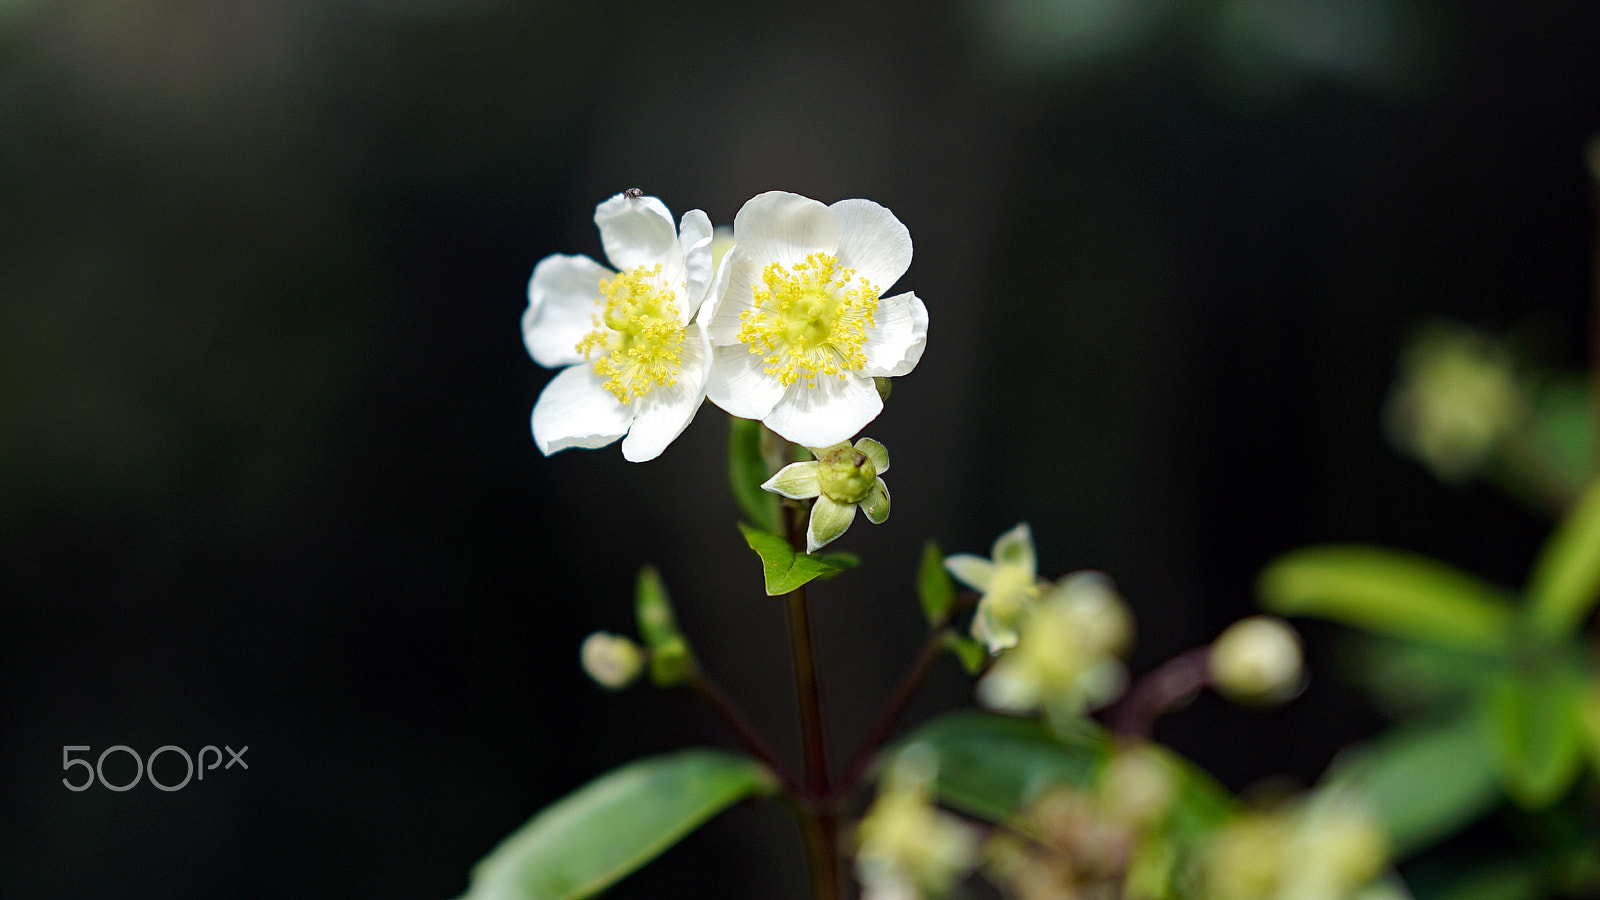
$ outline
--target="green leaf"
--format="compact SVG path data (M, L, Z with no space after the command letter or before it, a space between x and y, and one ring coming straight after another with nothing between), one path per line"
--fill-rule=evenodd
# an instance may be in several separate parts
M1496 775L1476 717L1467 709L1440 724L1401 726L1368 743L1350 749L1337 758L1323 780L1355 788L1383 820L1397 859L1431 846L1476 820L1500 798Z
M1006 821L1043 789L1063 782L1084 783L1110 749L1110 742L1098 731L1085 731L1079 739L1063 743L1037 719L1004 716L972 710L961 710L930 721L904 739L903 744L919 742L931 745L938 757L938 788L941 798L951 805L993 822Z
M1579 627L1600 595L1600 479L1586 488L1571 511L1545 545L1533 569L1527 589L1530 622L1535 635L1546 638L1567 637Z
M1498 654L1506 648L1512 635L1513 609L1507 593L1461 570L1422 556L1381 547L1324 545L1293 551L1275 560L1262 572L1256 587L1265 607L1281 614L1321 616L1371 631L1449 648L1484 654Z
M658 570L652 566L645 566L639 571L635 586L635 608L638 627L646 645L653 648L661 644L681 637L667 590Z
M636 581L635 596L636 617L640 633L649 651L651 681L658 687L668 687L683 683L687 678L694 664L691 651L678 626L668 593L658 571L652 565L642 568Z
M1458 705L1480 691L1492 668L1485 666L1482 657L1409 641L1353 634L1341 649L1340 674L1371 696L1376 706L1389 718L1403 719Z
M687 750L639 760L602 776L541 811L474 867L468 891L460 900L573 900L594 895L636 870L717 813L748 796L769 794L776 789L776 782L765 768L745 758L710 750Z
M1094 723L1082 719L1079 729L1063 737L1037 719L1006 716L969 709L956 711L930 721L903 739L902 746L915 742L928 743L937 753L939 798L951 806L992 822L1013 822L1017 813L1043 791L1061 784L1087 785L1115 747L1111 738ZM1186 760L1159 747L1154 747L1178 782L1170 826L1186 839L1216 827L1233 807L1232 798L1215 780Z
M1581 668L1566 661L1542 659L1505 672L1490 684L1482 699L1482 712L1492 758L1506 792L1524 809L1537 810L1547 807L1566 792L1583 767L1586 740L1582 704L1587 684Z
M925 545L918 573L917 587L918 595L925 617L930 624L937 625L943 621L955 599L956 593L954 584L943 564L943 555L936 542L930 541Z
M766 593L771 596L784 595L819 577L829 577L859 565L859 559L852 554L844 553L818 554L796 554L787 541L773 534L739 522L739 527L749 545L762 559Z
M760 528L768 532L782 531L782 512L778 496L759 487L772 475L763 457L761 445L762 425L759 421L734 417L730 417L728 452L728 477L733 496L743 514Z

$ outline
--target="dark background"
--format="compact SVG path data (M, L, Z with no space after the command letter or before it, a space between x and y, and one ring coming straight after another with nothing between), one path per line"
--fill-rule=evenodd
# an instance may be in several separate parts
M1403 339L1437 313L1527 336L1552 365L1585 365L1594 223L1582 145L1600 126L1600 5L1378 0L993 0L691 4L445 0L0 1L0 896L69 898L450 897L464 890L469 866L538 808L603 770L644 753L727 740L713 719L679 692L600 693L578 671L575 649L591 629L630 630L630 583L641 564L659 564L704 662L786 750L796 746L781 607L761 595L720 472L726 417L710 405L657 462L632 466L614 448L539 456L526 418L548 375L525 356L517 326L532 265L551 252L600 254L593 205L632 185L724 224L760 190L876 199L908 224L917 257L903 281L931 310L929 351L867 432L891 448L894 518L841 540L868 564L813 593L831 725L841 754L852 748L921 639L910 584L923 540L978 553L1018 520L1032 523L1045 576L1093 566L1112 574L1141 621L1136 670L1205 640L1251 608L1254 573L1280 551L1323 540L1390 542L1517 585L1547 523L1485 488L1449 490L1384 446L1378 414ZM1275 772L1311 780L1338 748L1381 724L1337 673L1332 629L1309 623L1314 687L1288 710L1246 713L1205 697L1158 731L1237 789ZM799 843L781 807L735 809L614 892L619 897L803 896ZM63 788L62 746L248 746L247 763L172 792ZM966 682L946 659L915 717L965 702Z

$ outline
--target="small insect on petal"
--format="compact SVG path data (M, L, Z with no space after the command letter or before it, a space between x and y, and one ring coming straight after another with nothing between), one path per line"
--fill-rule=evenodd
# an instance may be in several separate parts
M638 199L644 196L642 189L635 187L631 187L623 190L622 194L630 199Z

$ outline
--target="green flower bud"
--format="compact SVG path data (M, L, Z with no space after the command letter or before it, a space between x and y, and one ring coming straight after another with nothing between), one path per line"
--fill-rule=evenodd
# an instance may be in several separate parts
M870 497L878 475L878 468L868 454L845 443L826 449L819 458L818 473L821 493L839 504L858 504Z
M631 684L639 675L643 667L644 655L639 647L628 638L597 630L586 638L580 649L580 659L585 672L602 687L613 690L619 690Z
M1212 645L1209 662L1212 681L1219 691L1236 701L1260 704L1280 703L1293 697L1303 686L1303 658L1298 637L1287 623L1275 617L1254 616L1236 622L1224 631Z

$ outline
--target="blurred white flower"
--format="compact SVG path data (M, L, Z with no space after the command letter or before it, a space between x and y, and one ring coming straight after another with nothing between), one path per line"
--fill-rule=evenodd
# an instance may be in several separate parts
M982 593L972 624L972 635L993 654L1016 644L1018 638L1017 625L1027 608L1041 593L1036 571L1036 557L1029 526L1023 522L1000 536L993 546L991 559L987 559L971 554L952 554L945 559L945 567L957 580Z
M1019 639L1015 646L1001 654L976 687L979 700L988 707L1015 713L1027 713L1042 709L1071 715L1102 706L1120 694L1126 682L1126 672L1118 655L1127 649L1133 633L1133 618L1105 575L1087 571L1072 574L1046 589L1042 597L1026 609L1019 622Z
M980 836L975 828L937 807L932 800L938 759L927 745L913 744L899 753L883 778L879 794L858 825L858 850L855 861L856 874L863 886L862 900L916 900L948 894L976 865Z

